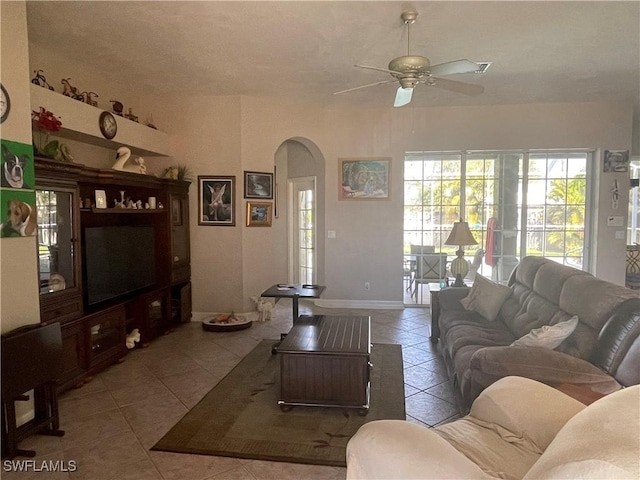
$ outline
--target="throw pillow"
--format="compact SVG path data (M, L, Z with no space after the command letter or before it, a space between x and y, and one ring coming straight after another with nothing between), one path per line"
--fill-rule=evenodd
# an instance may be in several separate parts
M564 321L552 326L546 325L532 330L527 334L512 343L513 346L539 347L549 349L554 349L560 345L564 340L572 334L576 327L579 320L578 316L574 316L568 320Z
M476 276L468 296L459 302L468 310L477 312L489 321L494 321L498 314L505 300L510 296L512 292L510 288L506 286L497 284L486 278L481 276Z

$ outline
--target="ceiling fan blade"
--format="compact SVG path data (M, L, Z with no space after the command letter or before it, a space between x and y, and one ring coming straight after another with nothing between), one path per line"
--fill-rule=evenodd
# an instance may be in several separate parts
M360 68L373 70L398 75L403 75L403 73L383 68L361 65L356 64L355 67Z
M356 87L340 91L333 93L333 95L336 95L345 93L369 87L385 84L397 82L398 81L394 79L390 79L390 80L381 81Z
M443 76L455 74L468 73L472 73L476 71L480 68L478 64L474 62L464 59L462 59L431 66L429 70L433 76Z
M397 91L394 103L394 107L400 107L410 103L414 88L404 88L400 86Z
M427 82L427 85L471 96L478 95L484 92L484 87L480 85L471 84L447 79L437 78L432 78L435 82L432 84Z

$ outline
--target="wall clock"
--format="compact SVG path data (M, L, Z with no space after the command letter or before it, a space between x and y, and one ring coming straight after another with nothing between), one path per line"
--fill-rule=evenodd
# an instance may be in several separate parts
M105 138L109 139L113 139L117 132L117 125L115 117L109 112L103 111L99 118L99 125L101 132Z
M9 95L4 86L4 85L0 84L1 95L0 98L0 123L4 122L8 118L10 110L10 99Z

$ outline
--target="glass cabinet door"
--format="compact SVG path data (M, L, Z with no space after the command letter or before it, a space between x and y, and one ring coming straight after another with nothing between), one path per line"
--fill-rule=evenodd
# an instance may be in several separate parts
M74 236L73 237L74 227L73 204L76 192L59 189L54 190L38 189L36 193L36 200L38 223L38 261L40 285L40 295L76 287L77 282L75 265Z

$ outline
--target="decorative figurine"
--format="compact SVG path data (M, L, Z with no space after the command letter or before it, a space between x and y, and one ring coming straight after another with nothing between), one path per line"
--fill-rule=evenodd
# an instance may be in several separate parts
M137 122L138 122L138 116L136 116L132 113L132 109L130 107L128 110L128 114L125 114L124 117L132 121Z
M119 202L117 199L114 199L114 202L115 208L126 208L125 191L120 191L121 199Z
M139 342L141 337L139 330L139 329L135 328L127 335L126 336L126 345L127 349L132 349L136 346L134 345Z
M63 85L63 95L70 97L77 100L84 101L84 96L79 92L77 88L72 86L69 82L70 78L64 78L60 81Z
M149 116L145 124L147 126L154 129L156 129L158 128L154 125L152 115L149 115Z
M45 77L42 72L44 71L42 70L37 70L33 72L35 73L34 78L30 81L34 84L42 87L47 88L52 91L54 91L54 88L47 82Z
M89 104L95 107L97 107L97 101L93 100L92 95L98 98L99 96L97 93L93 92L88 92L84 91L81 95L83 96L85 103Z
M133 173L142 174L146 174L146 167L144 164L144 160L142 157L138 157L135 161L136 165L125 165L129 159L131 154L131 150L127 147L121 147L117 149L116 161L112 167L115 170L128 172Z
M123 116L123 108L124 108L122 103L116 100L110 100L110 101L113 105L112 110L113 108L113 113L114 113L120 116Z
M73 163L74 159L71 153L69 146L63 143L62 142L59 146L57 151L54 157L55 160L68 163Z
M164 178L168 178L176 180L178 179L178 167L176 166L170 166L165 169L164 174L163 173Z

